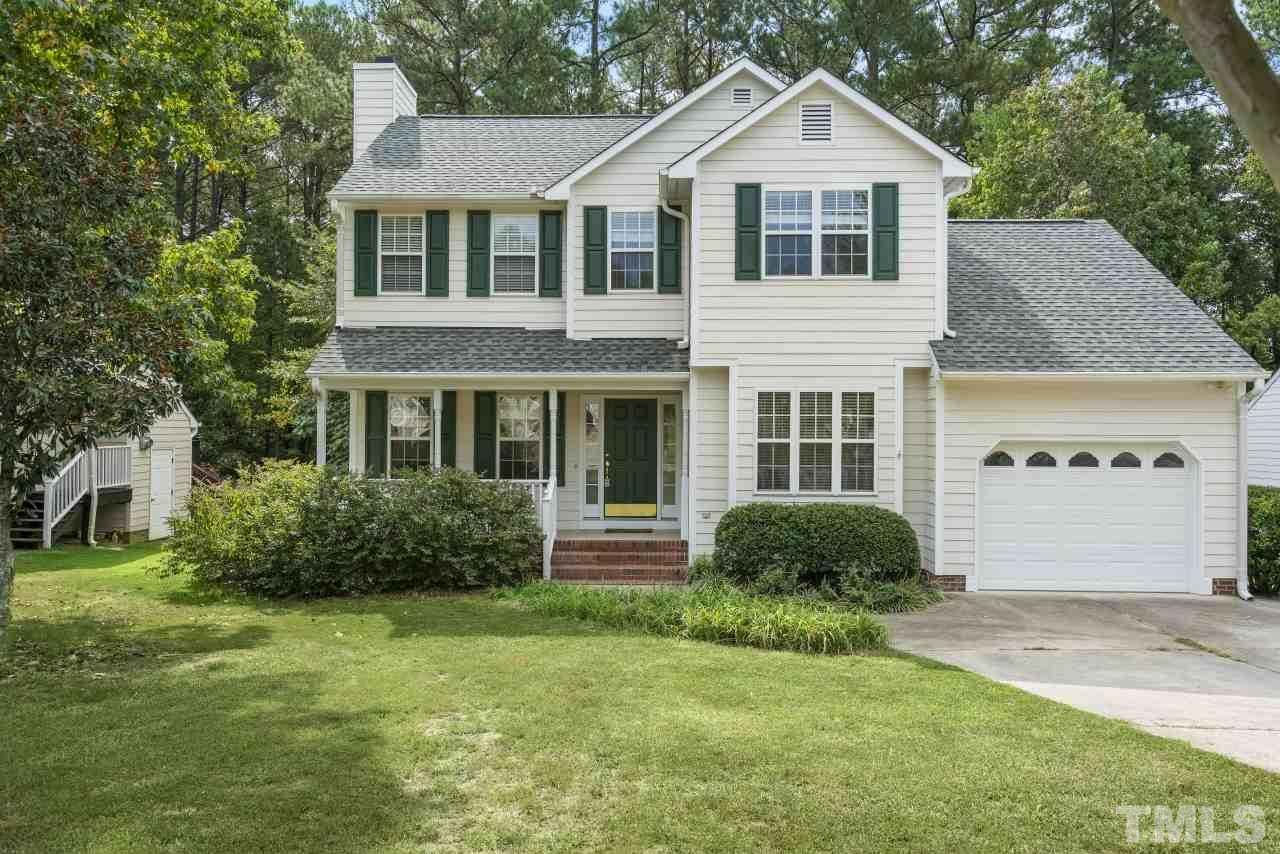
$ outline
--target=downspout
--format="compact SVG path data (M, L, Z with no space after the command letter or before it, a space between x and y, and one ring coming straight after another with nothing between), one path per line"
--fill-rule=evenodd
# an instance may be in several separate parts
M968 192L971 186L971 179L963 178L953 185L954 189L948 189L945 179L943 183L944 193L942 214L943 224L941 245L939 249L939 261L941 268L941 286L940 291L942 300L941 321L941 331L944 338L951 339L956 338L956 332L949 327L949 269L948 258L949 240L947 234L949 203L951 199L964 194Z
M1239 547L1239 560L1236 590L1238 597L1247 601L1253 598L1248 586L1248 407L1249 403L1248 384L1238 383L1237 410L1238 427L1237 444L1237 489L1238 517L1237 532Z
M681 235L689 234L688 228L690 221L687 215L670 207L667 202L666 196L669 189L670 180L664 169L659 175L659 182L660 194L659 200L661 210L669 216L673 217L682 223ZM683 326L683 336L677 343L678 349L689 349L690 332L691 292L692 288L691 275L685 277L683 268L681 272L685 280L682 290L684 297ZM684 256L692 254L684 252L681 245L682 268ZM688 265L691 272L694 261L690 256Z

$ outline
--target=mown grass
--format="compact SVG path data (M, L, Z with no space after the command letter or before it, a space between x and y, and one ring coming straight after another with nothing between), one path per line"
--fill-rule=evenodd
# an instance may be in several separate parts
M516 603L540 615L593 621L607 626L632 629L679 638L779 650L829 654L854 653L880 648L887 642L885 625L866 612L822 602L752 595L722 583L706 583L686 589L638 589L598 588L546 583L535 583L499 592L499 599Z
M0 852L131 852L713 851L1131 851L1117 804L1198 804L1228 818L1239 803L1267 809L1269 837L1249 852L1275 847L1280 778L929 661L891 654L818 656L685 641L539 615L483 597L377 597L282 604L190 593L178 580L146 574L159 555L153 546L67 550L21 556L13 626L0 660Z

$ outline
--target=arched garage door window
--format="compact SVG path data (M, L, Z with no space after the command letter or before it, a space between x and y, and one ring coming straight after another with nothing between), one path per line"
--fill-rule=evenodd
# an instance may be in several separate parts
M1026 465L1029 467L1057 467L1056 459L1049 453L1045 451L1039 451L1032 454L1028 459Z

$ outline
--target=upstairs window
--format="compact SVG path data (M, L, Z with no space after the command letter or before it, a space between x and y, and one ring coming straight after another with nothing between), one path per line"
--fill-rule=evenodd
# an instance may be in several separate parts
M536 292L537 237L537 215L522 215L498 214L493 217L493 290L495 294L532 294Z
M656 215L654 210L632 211L611 210L610 215L610 287L614 290L652 290L654 286L656 227Z
M423 289L423 217L415 215L384 215L379 218L380 240L381 292L386 293L421 293Z
M753 100L753 93L752 89L745 87L732 89L731 102L734 107L751 107Z
M765 201L765 273L769 276L810 276L812 272L812 235L813 227L812 204L812 193L808 191L767 191Z
M868 271L868 260L869 194L864 190L823 190L821 194L822 202L822 274L835 276L866 275Z
M803 144L819 144L830 143L833 139L833 104L829 102L804 102L800 104L799 119L799 141Z

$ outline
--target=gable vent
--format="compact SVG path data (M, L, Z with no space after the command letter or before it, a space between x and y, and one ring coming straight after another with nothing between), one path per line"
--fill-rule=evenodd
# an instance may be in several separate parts
M738 107L747 107L751 106L753 99L753 91L749 88L734 88L732 91L731 101L733 106Z
M800 108L800 141L809 143L830 142L833 137L833 106L829 101L820 103L801 103Z

